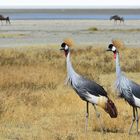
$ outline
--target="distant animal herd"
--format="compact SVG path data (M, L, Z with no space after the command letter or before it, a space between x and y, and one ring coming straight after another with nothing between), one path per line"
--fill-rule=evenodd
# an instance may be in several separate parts
M110 17L110 21L113 20L114 20L114 22L116 25L118 20L119 22L120 23L124 23L124 18L119 16L120 15L114 15ZM0 20L3 25L3 22L1 21L6 21L6 24L11 24L9 16L6 17L2 15L0 15Z

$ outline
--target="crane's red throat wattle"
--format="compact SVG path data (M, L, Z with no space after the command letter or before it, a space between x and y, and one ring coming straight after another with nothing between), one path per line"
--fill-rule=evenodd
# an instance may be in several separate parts
M114 54L114 59L116 59L116 51Z
M64 51L65 53L66 58L68 54L68 51Z

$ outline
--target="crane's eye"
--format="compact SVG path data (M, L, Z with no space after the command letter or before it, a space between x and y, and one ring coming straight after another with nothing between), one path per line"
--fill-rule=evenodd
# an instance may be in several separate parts
M61 46L63 49L64 50L66 50L66 52L69 48L67 44L66 43L62 43Z
M61 46L63 48L65 48L66 44L64 43L62 43Z
M109 44L108 48L111 49L112 49L113 45L114 44Z

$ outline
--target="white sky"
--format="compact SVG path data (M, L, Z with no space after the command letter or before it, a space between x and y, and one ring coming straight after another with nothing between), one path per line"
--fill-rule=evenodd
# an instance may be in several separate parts
M92 7L110 7L110 8L114 7L130 7L134 8L136 7L140 7L140 0L0 0L0 8L2 7L6 8L11 7L44 7L48 8L59 7L65 8L70 7L81 7L85 8Z

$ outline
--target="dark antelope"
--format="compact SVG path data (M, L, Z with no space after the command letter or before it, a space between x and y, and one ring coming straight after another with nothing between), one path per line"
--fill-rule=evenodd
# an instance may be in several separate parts
M124 18L117 15L113 15L115 16L111 16L110 19L110 20L114 20L115 23L117 23L117 21L120 21L120 23L123 22L124 24Z
M5 17L2 15L0 15L0 19L2 23L3 20L7 22L5 23L9 23L10 25L10 18L9 17Z

